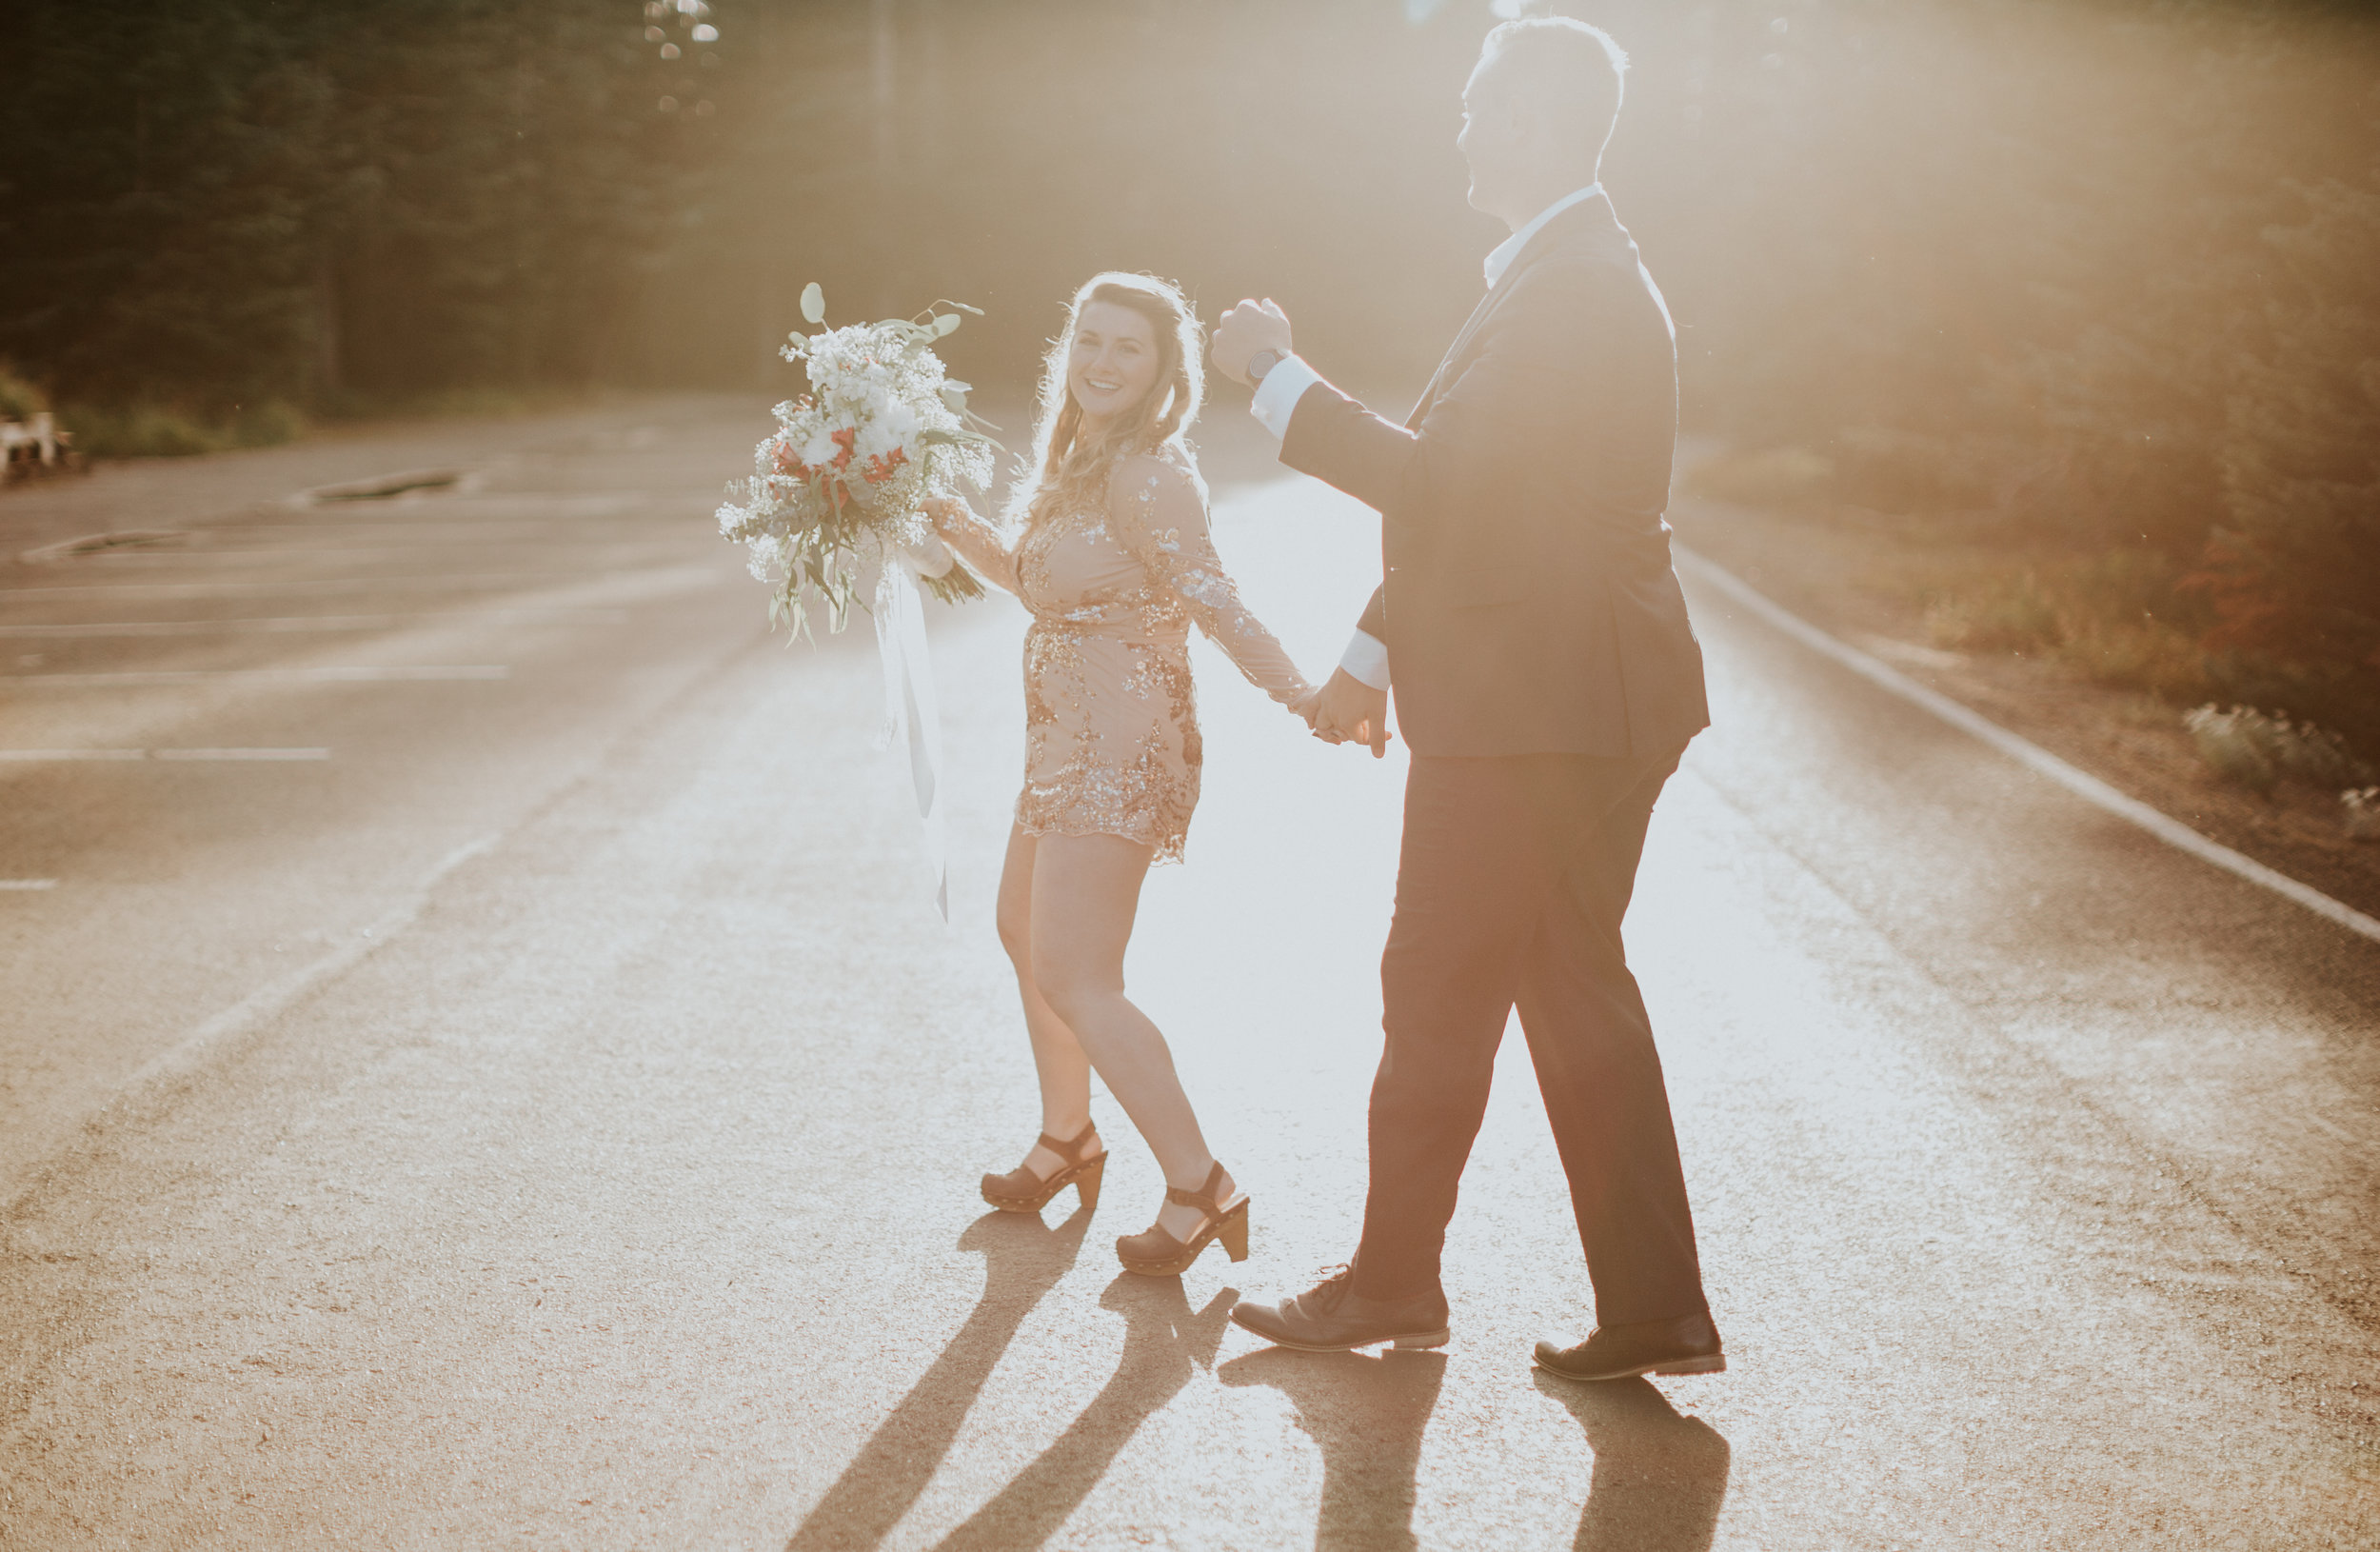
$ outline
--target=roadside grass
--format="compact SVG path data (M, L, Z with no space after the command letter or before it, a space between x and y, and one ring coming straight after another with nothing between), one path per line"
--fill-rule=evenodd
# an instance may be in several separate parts
M46 398L32 382L11 370L5 362L0 362L0 421L25 421L50 408Z
M111 406L70 403L60 408L57 417L62 428L74 435L76 448L88 457L109 459L190 456L236 448L270 446L293 440L305 431L307 420L294 406L279 401L254 407L237 407L227 414L211 416L181 407L159 404Z
M2380 801L2358 794L2378 778L2379 753L2298 716L2296 708L2338 699L2330 689L2288 667L2206 646L2214 615L2169 555L2145 546L2092 550L2007 520L1989 507L1892 513L1840 500L1834 461L1806 448L1789 448L1716 454L1688 471L1685 486L1696 495L1776 512L1855 538L1870 552L1870 565L1841 582L1885 597L1920 619L1927 647L1984 657L2005 655L2057 665L2088 682L2146 696L2168 725L2184 729L2208 771L2263 797L2290 782L2340 806L2340 822L2355 839L2380 839Z
M339 394L306 408L281 400L216 411L163 402L105 403L69 402L56 408L58 425L73 435L76 450L94 459L171 458L277 445L296 440L317 426L349 427L373 421L404 419L499 418L583 407L609 396L606 390L581 387L481 387L405 394ZM0 419L50 408L33 385L0 369Z

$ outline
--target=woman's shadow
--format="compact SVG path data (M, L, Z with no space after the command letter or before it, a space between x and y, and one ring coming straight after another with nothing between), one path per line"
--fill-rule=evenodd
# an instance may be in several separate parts
M1574 1543L1574 1552L1706 1552L1713 1542L1728 1485L1732 1454L1728 1442L1703 1420L1679 1416L1657 1388L1642 1378L1589 1384L1561 1379L1538 1370L1534 1377L1538 1390L1560 1402L1582 1426L1595 1458L1590 1491Z
M969 1226L959 1246L986 1254L985 1290L958 1334L882 1424L790 1538L785 1552L839 1552L878 1547L914 1504L945 1459L967 1411L1032 1307L1073 1267L1089 1220L1080 1209L1053 1231L1033 1215L992 1212ZM1123 1351L1114 1375L1054 1443L938 1544L942 1548L1010 1549L1037 1547L1052 1536L1090 1492L1141 1423L1178 1394L1200 1367L1211 1366L1238 1292L1225 1288L1200 1311L1190 1310L1179 1280L1143 1278L1122 1273L1102 1292L1101 1306L1122 1314L1126 1326Z
M1114 1375L1058 1439L991 1500L937 1543L937 1552L1005 1552L1039 1547L1052 1536L1091 1491L1143 1422L1169 1403L1201 1368L1211 1366L1239 1292L1225 1287L1197 1312L1190 1309L1180 1280L1122 1273L1102 1291L1101 1307L1121 1313L1126 1324L1123 1349Z
M831 1552L876 1547L910 1509L946 1456L968 1409L1031 1310L1073 1267L1089 1222L1089 1213L1079 1209L1053 1230L1038 1215L992 1211L976 1220L962 1235L958 1247L985 1255L985 1283L978 1302L955 1337L874 1432L787 1542L787 1552Z

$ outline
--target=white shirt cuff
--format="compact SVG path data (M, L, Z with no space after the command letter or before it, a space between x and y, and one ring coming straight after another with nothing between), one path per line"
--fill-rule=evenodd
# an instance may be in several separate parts
M1251 414L1278 439L1284 437L1297 406L1308 388L1323 379L1294 353L1277 362L1259 382L1251 404Z
M1384 691L1390 687L1390 667L1388 649L1384 644L1368 633L1359 629L1355 631L1339 666L1352 677L1370 687Z

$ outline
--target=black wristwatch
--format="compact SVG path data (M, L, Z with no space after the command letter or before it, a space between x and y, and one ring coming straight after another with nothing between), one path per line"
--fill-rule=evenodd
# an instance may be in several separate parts
M1285 353L1278 350L1266 349L1258 352L1250 358L1245 369L1251 385L1260 385L1266 374L1285 357Z

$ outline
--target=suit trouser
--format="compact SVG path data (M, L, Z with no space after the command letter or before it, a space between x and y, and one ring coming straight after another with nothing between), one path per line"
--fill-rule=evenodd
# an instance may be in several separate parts
M1497 1050L1517 1005L1562 1161L1602 1324L1676 1318L1704 1310L1695 1238L1659 1059L1639 990L1625 962L1621 929L1654 804L1682 750L1646 759L1555 755L1414 758L1409 774L1394 920L1382 965L1385 1045L1369 1111L1370 1186L1353 1285L1367 1297L1403 1297L1437 1288L1441 1252L1461 1173L1484 1115Z

